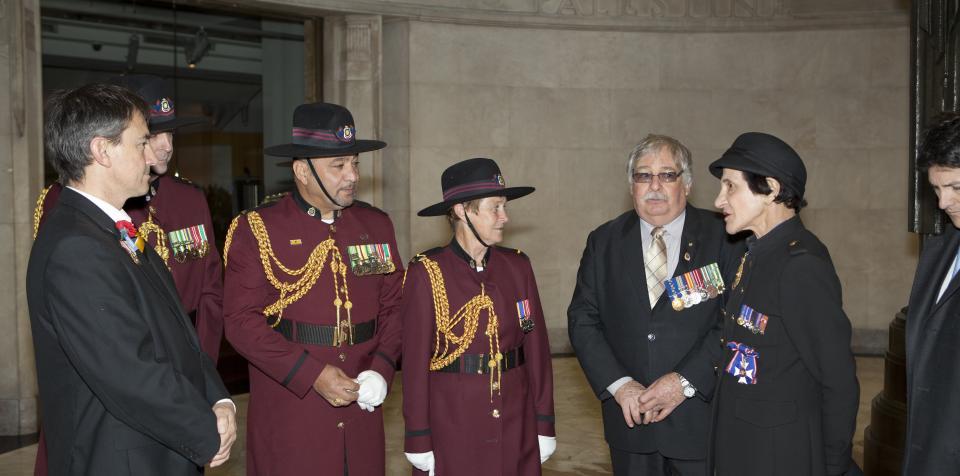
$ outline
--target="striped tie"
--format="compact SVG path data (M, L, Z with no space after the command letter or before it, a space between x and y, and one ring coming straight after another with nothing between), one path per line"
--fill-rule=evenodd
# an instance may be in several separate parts
M652 310L664 289L664 282L667 277L667 270L666 247L663 237L664 229L662 226L657 226L652 230L651 234L653 238L651 245L645 254L646 282L647 282L649 302Z

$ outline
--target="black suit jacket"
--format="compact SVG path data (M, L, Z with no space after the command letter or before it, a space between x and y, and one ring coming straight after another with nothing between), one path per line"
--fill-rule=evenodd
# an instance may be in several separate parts
M27 271L27 289L50 474L171 475L197 474L218 450L220 441L211 405L228 395L209 358L200 350L194 329L181 307L170 275L157 254L148 246L137 264L121 246L118 232L109 217L86 198L69 189L64 189L58 207L49 215L34 244Z
M715 474L719 476L811 476L846 474L854 468L851 452L860 394L851 346L851 325L842 308L842 289L827 249L814 235L805 229L799 217L794 217L775 227L758 240L750 239L750 253L745 259L740 283L729 290L723 329L724 345L734 342L754 349L758 355L753 384L741 383L741 379L723 371L714 401L717 410L715 437L716 463ZM768 317L762 333L756 332L740 319L743 304ZM721 370L726 369L736 354L726 348Z
M960 279L954 277L938 302L937 295L960 245L960 231L949 225L943 234L926 240L918 264L908 307L906 330L907 392L908 414L903 474L914 475L956 474L960 465L960 408L956 404L957 395L960 390L960 291Z
M658 451L669 458L698 459L705 456L708 439L710 412L709 402L715 385L715 362L718 357L721 298L717 298L678 312L673 309L665 291L652 310L649 304L642 247L642 227L637 213L631 210L597 228L589 235L579 268L576 287L568 311L569 335L577 356L591 386L601 401L606 439L610 446L627 452L642 453ZM684 402L663 422L646 426L626 427L621 408L605 388L620 378L629 376L646 386L661 376L674 370L686 378L699 390L696 396ZM732 241L724 231L722 220L718 214L687 206L679 260L674 276L714 263L719 265L728 284L743 252L743 241Z

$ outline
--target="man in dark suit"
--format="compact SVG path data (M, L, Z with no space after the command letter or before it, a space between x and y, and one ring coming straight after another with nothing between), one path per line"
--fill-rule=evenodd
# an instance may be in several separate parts
M236 435L235 409L209 358L202 352L194 329L180 305L172 279L159 256L138 237L128 215L121 208L126 199L147 193L149 169L157 159L148 143L147 106L135 93L119 86L96 84L52 94L45 110L45 144L47 157L65 185L58 205L47 218L35 241L28 266L27 286L50 474L98 474L177 475L200 474L204 465L218 466L227 460Z
M601 402L606 439L610 447L614 473L704 475L710 416L710 401L716 380L715 367L718 352L721 299L725 281L729 281L743 246L729 241L719 215L689 206L686 201L692 181L689 150L672 137L648 135L632 152L626 166L635 208L600 226L590 234L579 268L576 288L568 311L570 339L590 384Z
M918 158L918 168L928 173L928 179L939 199L938 207L946 213L952 223L942 234L925 240L909 301L906 327L907 401L908 411L903 474L912 475L956 474L960 459L960 430L956 424L960 419L960 409L953 400L960 389L960 282L957 276L960 265L960 229L960 116L950 116L927 131Z

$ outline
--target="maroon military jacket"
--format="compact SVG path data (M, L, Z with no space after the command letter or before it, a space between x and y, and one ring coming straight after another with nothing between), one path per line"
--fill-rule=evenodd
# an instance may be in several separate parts
M202 349L216 364L223 332L222 305L222 269L220 257L215 242L211 217L205 196L200 188L181 179L164 175L153 181L147 197L132 198L124 205L124 209L131 217L135 226L139 227L147 218L149 208L153 208L153 221L162 229L169 249L169 233L203 227L208 247L206 254L198 258L186 257L179 261L170 249L167 265L172 275L185 312L193 318ZM47 191L35 214L37 229L42 223L43 219L57 202L62 186L56 182ZM151 233L148 242L157 249L157 233Z
M502 373L499 392L491 394L490 375L430 371L429 366L437 342L435 313L431 283L424 265L415 258L408 269L401 307L403 319L403 407L406 431L405 451L411 453L434 451L437 475L540 475L538 435L555 436L552 372L547 331L536 283L529 259L517 250L499 247L489 248L484 269L478 272L455 239L448 246L423 253L437 263L443 275L451 316L482 290L492 299L498 319L499 347L502 354L522 347L525 360L523 364ZM487 312L481 312L476 336L464 354L490 354L490 342L484 333L488 320ZM525 303L525 315L534 323L528 334L521 328L519 303ZM454 327L454 334L463 335L463 322ZM426 474L413 469L414 474Z
M247 473L259 475L344 474L345 463L351 475L381 475L385 473L383 415L379 406L373 413L361 410L355 403L335 409L312 388L324 366L337 366L353 379L364 370L376 370L390 384L400 352L400 322L397 314L404 271L397 250L393 224L385 212L360 202L343 210L331 226L324 221L296 191L255 210L263 221L274 255L286 268L299 269L306 264L311 253L323 241L332 236L347 266L346 282L352 307L351 319L354 326L376 320L376 331L369 340L340 346L308 344L291 341L271 326L276 318L264 316L264 309L278 300L280 292L267 280L257 240L250 227L250 211L238 217L224 254L226 260L224 310L226 336L236 350L250 362L250 396L247 421ZM335 327L337 322L334 285L328 256L323 270L308 292L283 310L281 322ZM358 275L351 267L348 247L358 245L387 245L395 270L389 274ZM285 274L269 261L278 279L290 283L299 278Z

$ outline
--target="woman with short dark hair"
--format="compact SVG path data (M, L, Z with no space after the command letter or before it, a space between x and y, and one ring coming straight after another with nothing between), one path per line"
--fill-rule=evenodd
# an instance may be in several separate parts
M710 171L722 181L715 205L723 212L727 234L748 231L753 233L731 288L724 312L722 375L715 402L714 469L717 476L818 475L840 475L857 469L850 455L860 397L854 358L850 347L851 325L842 308L841 286L826 246L802 224L797 212L804 206L806 171L801 159L791 147L772 135L757 133L742 134L724 155L710 165Z

